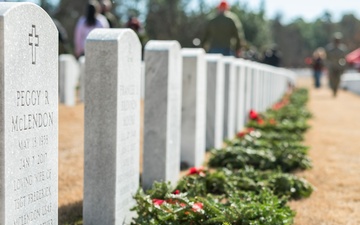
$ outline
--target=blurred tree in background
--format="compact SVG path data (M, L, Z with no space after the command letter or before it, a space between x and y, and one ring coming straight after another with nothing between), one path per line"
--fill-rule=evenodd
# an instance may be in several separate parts
M360 21L352 14L344 14L339 22L334 22L331 13L326 12L313 22L307 22L300 18L294 20L287 24L283 23L281 13L270 19L266 18L265 6L265 0L263 0L258 9L249 9L244 0L237 0L232 6L231 10L238 15L243 25L248 48L254 49L262 53L269 47L275 44L282 53L282 66L289 67L305 67L304 59L312 54L317 47L324 46L331 41L332 34L337 31L343 32L344 38L343 40L350 52L360 46ZM129 16L136 16L140 19L149 39L171 40L178 40L182 47L195 47L200 45L199 40L202 36L205 24L214 12L215 13L216 6L207 4L207 0L113 0L114 5L112 11L119 19L120 24L124 24ZM59 20L66 29L72 44L73 33L76 22L83 13L87 0L38 0L37 4L44 8L51 16Z
M273 44L273 39L272 35L269 21L265 19L265 13L264 4L260 4L258 12L251 11L246 4L241 4L240 1L237 1L230 10L236 14L237 14L242 23L246 39L249 47L254 47L260 51L264 51Z

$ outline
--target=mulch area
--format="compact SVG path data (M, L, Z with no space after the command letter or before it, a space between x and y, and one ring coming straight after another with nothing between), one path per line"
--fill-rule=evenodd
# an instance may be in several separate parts
M333 98L328 88L312 89L310 78L301 78L297 85L310 88L310 100L308 106L314 116L309 122L312 128L306 133L305 144L311 147L309 153L313 163L312 169L297 174L305 178L315 186L315 190L310 198L298 201L289 202L291 207L298 213L295 219L295 225L360 225L360 103L360 96L341 90L337 98ZM73 221L81 216L83 193L83 149L84 105L79 103L74 107L59 106L59 216L60 224Z

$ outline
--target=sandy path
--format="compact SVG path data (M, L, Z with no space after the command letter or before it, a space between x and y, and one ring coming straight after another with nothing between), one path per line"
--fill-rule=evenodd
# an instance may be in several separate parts
M359 117L360 111L360 97L348 92L341 91L337 98L333 98L328 88L324 87L320 90L312 89L310 81L305 79L299 81L299 86L310 87L310 95L309 108L315 117L309 122L312 127L306 135L305 144L311 147L310 156L313 161L313 169L298 174L303 176L317 188L310 198L300 201L292 202L291 206L297 213L295 224L302 225L360 225L360 121Z
M83 104L72 107L59 106L59 110L59 179L59 206L70 204L83 199L83 160L84 156L83 151L84 146L83 137L84 137L83 130L84 123L83 118L84 109Z
M309 107L315 117L309 122L312 127L306 135L306 145L311 146L310 155L314 165L313 169L298 174L304 177L314 185L316 189L310 198L300 201L290 202L291 207L297 211L295 225L360 225L360 97L350 93L341 91L336 99L332 98L328 89L324 87L319 90L310 89L310 98ZM67 218L73 218L81 215L83 194L83 130L84 124L83 119L84 107L82 103L74 107L59 106L59 115L60 127L59 134L59 213L60 224ZM311 87L311 82L307 79L301 79L297 85Z
M59 224L64 224L63 221L70 222L69 218L79 218L82 214L83 184L83 167L84 151L83 153L84 145L84 105L80 104L74 107L68 107L61 105L59 107Z

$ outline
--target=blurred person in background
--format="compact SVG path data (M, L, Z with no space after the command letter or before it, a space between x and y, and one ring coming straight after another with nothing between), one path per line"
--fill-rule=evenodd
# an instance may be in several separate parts
M78 58L83 55L85 54L85 44L86 38L91 31L96 28L109 28L109 25L105 17L105 21L104 22L104 18L100 13L100 6L98 2L96 1L89 1L87 6L85 15L79 18L75 28L75 36L74 40L75 48L75 56Z
M345 59L347 51L347 47L342 43L341 42L343 36L341 32L337 32L333 34L333 41L326 46L326 57L327 55L326 65L328 69L328 75L330 87L332 91L334 97L336 97L340 82L341 76L344 72L346 68L346 61Z
M320 88L321 86L321 77L323 72L324 66L324 61L326 57L326 53L324 48L320 47L313 52L313 55L311 61L311 66L313 71L313 75L314 83L315 88Z
M117 17L111 12L112 6L112 2L109 0L98 0L100 4L101 8L101 13L107 20L110 28L116 28L120 27L119 21Z
M277 45L275 43L273 46L265 51L263 61L261 61L265 64L271 65L272 66L279 67L281 62L281 53L278 49Z
M142 59L143 57L144 47L148 39L142 27L140 22L137 17L133 16L129 16L128 20L126 24L126 27L131 29L137 34L141 44L142 44Z
M141 25L138 19L134 16L129 16L128 20L126 24L126 27L131 29L135 31L137 33L139 33L141 26Z
M222 0L217 8L217 15L207 23L204 36L201 42L203 48L208 49L207 53L219 53L228 56L232 55L240 58L241 53L241 49L242 45L245 45L245 38L243 30L242 25L238 17L233 13L229 11L230 6L226 0Z

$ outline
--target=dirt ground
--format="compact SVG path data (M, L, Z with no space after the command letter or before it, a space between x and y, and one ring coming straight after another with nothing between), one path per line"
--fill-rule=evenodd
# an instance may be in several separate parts
M82 213L83 185L84 147L84 104L79 104L74 107L68 107L61 105L59 107L59 224L64 224L64 221L69 222L71 218L75 219L81 217Z
M304 200L291 202L289 206L297 212L295 220L295 225L360 225L360 120L358 114L360 110L360 97L342 90L337 98L333 98L327 87L317 90L311 88L311 79L299 79L298 86L310 87L310 98L309 107L314 116L310 123L312 127L306 135L305 144L311 147L310 156L313 161L313 169L298 174L306 179L314 185L316 189L310 198ZM67 107L60 105L59 110L59 215L60 224L64 224L64 220L71 223L70 217L75 220L81 216L83 193L83 149L84 105L80 103L73 107Z
M358 113L360 113L360 96L347 92L341 91L335 99L326 86L318 90L311 88L310 96L309 107L314 116L310 123L312 127L306 134L305 144L311 147L310 156L313 161L313 169L298 174L304 177L316 187L310 198L300 201L292 202L290 205L297 213L295 224L300 225L360 225L360 219L360 121ZM311 83L306 78L298 81L298 86L311 87Z

